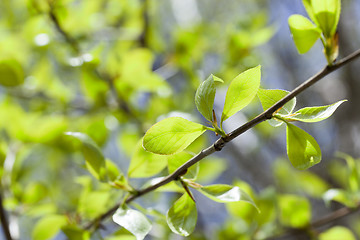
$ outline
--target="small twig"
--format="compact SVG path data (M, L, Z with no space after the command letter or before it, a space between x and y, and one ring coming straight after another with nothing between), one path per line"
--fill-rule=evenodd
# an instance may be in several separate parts
M296 96L323 78L327 75L343 66L348 63L359 57L360 57L360 48L358 50L344 58L339 61L331 66L326 67L293 90L286 96L280 100L271 107L253 119L231 132L226 137L222 137L213 143L213 145L203 150L185 163L181 166L175 171L171 174L167 176L161 181L153 185L138 191L127 199L125 203L129 203L137 198L142 196L172 181L177 179L182 173L195 164L207 156L217 151L221 151L227 142L229 142L240 135L253 127L258 124L264 121L272 118L273 113ZM94 225L99 222L105 219L113 214L119 206L119 203L110 209L105 213L88 224L85 228L90 229Z
M11 234L10 233L8 221L6 216L6 212L3 206L3 201L2 194L0 191L0 218L1 224L4 234L6 238L6 240L12 240Z

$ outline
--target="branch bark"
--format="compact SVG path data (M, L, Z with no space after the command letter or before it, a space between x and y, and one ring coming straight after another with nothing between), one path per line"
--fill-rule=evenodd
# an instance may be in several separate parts
M9 228L9 224L7 219L6 212L3 206L3 203L2 192L0 192L0 218L1 224L6 240L12 240L12 239Z
M129 203L138 198L148 193L153 191L162 186L175 180L181 176L187 169L207 156L217 151L221 151L226 144L235 138L262 122L272 118L272 114L293 98L329 74L340 68L346 64L360 57L360 48L358 50L349 55L332 65L324 68L319 72L301 84L271 107L256 117L229 133L226 137L222 137L217 140L209 147L203 150L181 166L171 174L165 177L159 182L153 185L138 191L134 194L128 197L125 202ZM85 226L85 229L89 229L112 215L121 204L117 204L100 216Z

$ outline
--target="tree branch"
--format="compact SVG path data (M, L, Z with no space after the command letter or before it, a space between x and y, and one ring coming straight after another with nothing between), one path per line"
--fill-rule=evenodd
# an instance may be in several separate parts
M159 182L153 185L138 191L126 199L126 203L130 203L137 198L142 196L176 179L184 174L187 169L207 156L217 151L221 151L226 144L243 133L264 121L272 118L274 112L275 112L293 98L320 80L332 72L359 57L360 57L360 48L358 50L349 55L332 65L324 68L319 72L297 87L287 95L276 103L271 107L259 115L228 134L226 137L222 137L217 140L209 147L203 150L181 166L171 174L165 177ZM89 229L98 223L111 216L121 204L117 204L100 216L85 226L85 229Z
M6 212L3 206L3 201L2 194L0 191L0 218L1 224L6 240L12 240L11 234L10 233L9 226L6 215Z
M281 235L272 236L268 238L265 239L267 240L271 240L290 239L288 238L293 237L296 235L301 235L308 234L309 230L316 228L318 228L331 223L349 215L356 212L360 210L360 201L354 208L344 207L341 208L317 220L311 223L310 224L310 225L305 228L301 229L290 229Z

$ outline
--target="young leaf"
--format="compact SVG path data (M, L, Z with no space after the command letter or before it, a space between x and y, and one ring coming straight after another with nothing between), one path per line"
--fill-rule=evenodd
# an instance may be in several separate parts
M333 36L335 34L338 22L340 17L341 5L341 0L318 0L314 1L314 0L312 2L312 8L318 25L322 30L326 38Z
M167 159L168 161L168 169L169 173L172 173L173 172L182 165L186 162L193 157L193 155L189 153L185 152L181 152L176 154L170 156L169 155ZM186 174L184 176L185 178L190 179L196 179L199 169L199 165L198 163L188 169Z
M150 177L158 173L166 167L167 163L167 156L155 154L147 151L146 152L142 145L142 138L136 145L136 149L131 159L130 165L128 171L128 177L135 178L143 178Z
M293 38L294 42L299 53L301 54L305 53L310 50L310 49L315 43L320 36L321 34L321 30L313 24L310 20L306 18L301 15L296 14L289 17L288 22Z
M310 135L303 130L287 122L287 153L290 161L294 167L300 170L304 170L320 162L321 160L321 151L319 146L315 139Z
M209 198L213 200L213 201L225 203L227 202L231 202L244 201L256 206L254 202L249 195L238 187L236 186L227 185L223 184L217 184L215 185L205 186L199 189L199 191Z
M137 240L141 240L145 238L145 237L150 231L152 227L151 223L149 221L144 214L136 210L131 209L124 207L126 208L119 208L113 216L113 221L126 229L130 232L135 236Z
M257 94L259 98L262 105L264 111L271 107L281 99L286 96L289 92L285 90L275 89L259 89ZM283 115L286 115L291 114L296 104L296 98L294 97L276 112ZM269 124L275 127L277 127L283 124L284 122L274 118L269 120L268 119Z
M196 225L197 219L197 214L196 205L194 201L190 197L187 193L184 193L174 204L169 210L166 215L167 223L171 230L175 233L184 236L189 236L193 231Z
M150 128L146 133L143 140L143 145L146 150L158 154L169 155L177 153L182 151L188 146L196 139L206 131L206 129L203 125L192 122L187 120L180 117L172 117L163 120L157 123Z
M335 111L342 103L346 101L347 100L342 100L330 105L325 106L309 107L303 108L294 113L294 114L295 115L285 118L293 121L312 122L318 122L326 119L332 115Z
M90 173L95 177L100 180L105 180L106 178L106 168L104 156L103 156L101 151L94 141L87 135L82 133L76 132L66 132L65 134L77 139L82 143L82 147L81 149L83 153L86 162L86 166Z
M213 75L210 75L205 81L201 83L196 92L195 97L195 103L198 110L208 121L213 122L213 107L216 90L214 81L218 79L220 79ZM222 81L221 78L220 81Z
M249 104L255 96L258 90L260 84L261 74L261 66L257 66L246 71L240 74L235 78L232 81L229 87L226 95L224 107L221 119L221 123L237 112L239 111Z
M304 0L302 1L307 13L308 13L309 16L312 21L317 25L318 25L317 20L315 17L312 6L312 0Z
M346 240L356 240L356 238L352 232L352 231L345 227L341 226L335 226L319 234L319 240L339 240L337 239Z

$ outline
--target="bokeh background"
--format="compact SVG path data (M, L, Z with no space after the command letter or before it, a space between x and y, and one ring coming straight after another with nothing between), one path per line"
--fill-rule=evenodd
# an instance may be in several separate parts
M7 0L0 0L0 80L0 154L3 198L5 207L10 213L10 229L17 239L31 239L36 224L50 214L66 214L70 220L77 224L96 217L121 199L122 193L110 192L108 188L98 185L83 167L83 157L62 133L69 131L87 133L101 148L105 156L113 161L125 175L137 141L151 125L168 116L180 116L205 124L205 119L195 110L194 97L197 86L212 73L224 80L224 86L219 85L214 110L220 118L228 83L242 71L258 65L262 66L262 88L291 90L327 65L320 40L306 55L299 55L293 43L286 19L294 13L306 15L301 0L229 0L225 1L207 0ZM265 122L248 131L230 143L220 152L205 160L199 178L200 183L231 183L242 180L250 185L254 192L271 191L282 193L294 193L308 197L312 205L312 219L316 220L341 205L335 204L326 207L321 196L329 187L340 187L346 177L345 162L335 156L338 151L357 157L360 153L360 93L360 61L356 60L330 75L297 97L297 109L307 106L327 105L342 99L348 99L330 119L319 123L298 125L317 139L323 153L323 161L310 169L308 175L300 173L287 161L285 127L273 128ZM246 221L234 220L223 204L215 203L196 193L199 216L196 232L190 239L232 239L230 233L246 229ZM360 46L360 0L343 0L339 26L340 58L349 54ZM224 131L229 132L263 111L257 98L251 105L225 122ZM149 194L136 202L164 214L174 200L174 194ZM148 239L182 239L172 234L162 224L156 224ZM196 142L192 150L197 151L211 144L218 138L210 133ZM105 239L119 228L108 220L105 228L91 239ZM12 72L19 83L6 87L6 73L2 68L13 66ZM349 217L340 221L359 234L360 221ZM135 188L142 186L147 179L130 179ZM53 239L64 239L65 235L60 232ZM294 236L287 239L300 239L305 236Z

